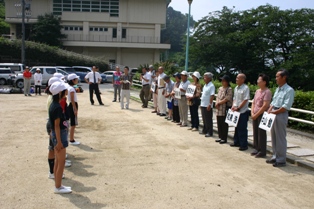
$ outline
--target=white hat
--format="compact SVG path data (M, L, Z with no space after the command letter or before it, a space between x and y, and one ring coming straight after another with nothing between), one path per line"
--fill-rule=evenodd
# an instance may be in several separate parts
M60 79L64 79L64 75L60 73L54 73L53 77L56 77Z
M48 86L50 86L55 82L61 82L61 80L59 78L55 77L51 77L48 82Z
M65 82L60 81L59 82L55 82L50 86L49 91L53 94L51 95L56 95L60 92L62 92L62 91L67 89L64 83Z
M149 68L153 68L153 65L149 65Z
M68 82L69 81L79 78L80 77L75 74L76 73L71 73L73 74L69 74L67 77Z
M181 75L183 75L187 76L188 75L187 71L183 71L182 70Z
M36 71L41 71L40 68L36 68Z
M70 86L68 83L64 83L65 87L68 89Z
M196 71L191 75L194 76L199 79L200 79L201 76L199 72Z

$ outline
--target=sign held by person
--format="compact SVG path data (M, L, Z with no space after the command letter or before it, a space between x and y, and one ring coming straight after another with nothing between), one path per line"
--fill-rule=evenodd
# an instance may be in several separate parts
M175 88L174 90L175 94L175 98L177 99L181 99L181 90L179 88Z
M272 127L276 116L275 114L271 114L271 113L269 114L266 112L265 111L260 122L259 127L260 128L267 131L270 131Z
M154 94L156 90L156 83L152 83L151 88L151 90Z
M184 94L188 97L193 97L196 87L195 85L188 85L188 87L186 91L186 94Z
M225 123L229 124L229 126L237 127L238 121L239 121L240 113L235 111L232 111L230 108L227 113L226 120L225 118Z

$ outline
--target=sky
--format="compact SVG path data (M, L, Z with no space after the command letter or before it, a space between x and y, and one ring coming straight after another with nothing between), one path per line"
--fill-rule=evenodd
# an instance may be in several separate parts
M191 8L191 14L196 21L200 20L202 17L207 16L209 12L218 11L222 10L223 6L227 6L229 8L235 7L235 10L245 10L253 8L256 8L261 5L271 4L272 6L276 6L284 10L288 9L292 9L309 8L314 9L314 0L193 0ZM174 9L183 13L188 13L188 0L171 0L170 6L174 8Z

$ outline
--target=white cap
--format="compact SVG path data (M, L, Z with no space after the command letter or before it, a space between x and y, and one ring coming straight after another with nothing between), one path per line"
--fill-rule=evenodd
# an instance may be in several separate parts
M73 80L77 78L78 78L80 77L75 74L76 73L71 73L73 74L69 74L67 77L68 82L69 81Z
M60 73L54 73L53 77L56 77L60 79L64 79L64 75Z
M67 90L70 86L68 83L64 83L64 85L66 86Z
M187 76L188 75L187 71L183 71L182 70L181 75L183 75Z
M59 78L55 77L51 77L48 82L48 86L50 86L55 82L61 82L61 80Z
M36 71L41 71L40 68L36 68Z
M201 76L199 72L196 71L191 75L194 76L199 79L200 79Z
M149 68L153 68L153 65L149 65Z
M65 82L60 81L59 82L55 82L50 86L49 91L53 94L51 95L56 95L60 92L62 92L62 91L67 89L64 83Z

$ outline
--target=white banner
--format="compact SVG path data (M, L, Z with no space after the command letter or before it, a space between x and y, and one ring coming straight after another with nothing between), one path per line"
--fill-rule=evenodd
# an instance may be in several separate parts
M156 87L156 83L152 83L151 86L151 91L155 93Z
M177 99L181 99L181 92L179 88L175 88L174 90L175 94L175 98Z
M195 85L188 85L188 87L186 91L186 94L184 94L188 97L193 97L194 95L194 94L196 87Z
M260 128L267 131L270 131L272 127L275 120L276 115L274 114L269 114L266 112L265 111L260 122L259 127Z
M239 121L240 113L235 111L233 111L230 109L229 109L226 117L225 122L229 124L229 126L232 126L237 127L238 121Z

